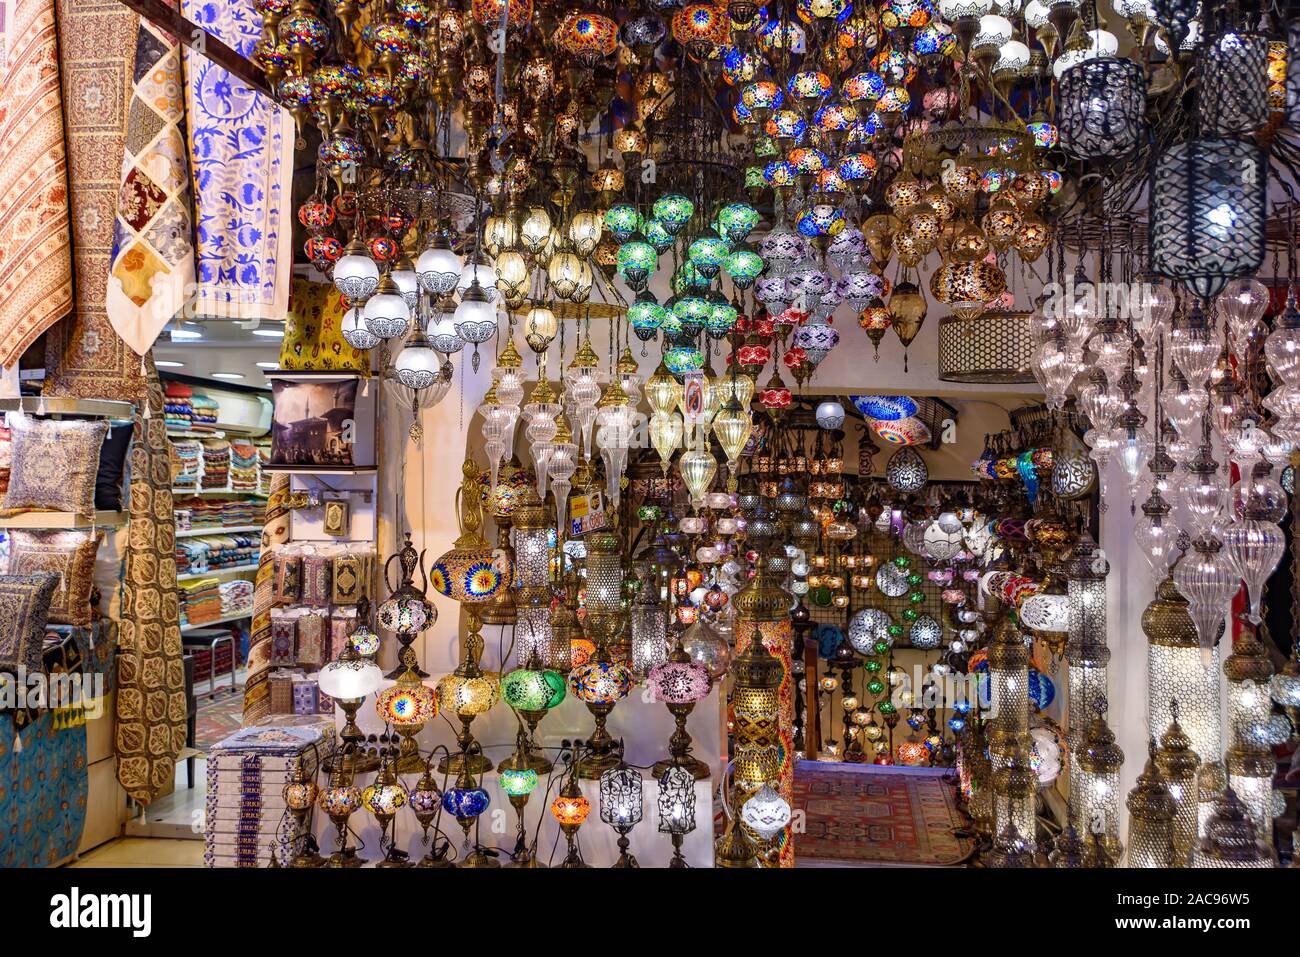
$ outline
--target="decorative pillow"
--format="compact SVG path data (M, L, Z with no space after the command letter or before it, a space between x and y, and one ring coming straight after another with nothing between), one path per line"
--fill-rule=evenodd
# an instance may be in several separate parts
M298 601L301 594L302 582L302 572L301 555L281 550L273 555L273 601L278 604L290 604Z
M327 614L321 610L304 614L298 619L296 653L296 664L301 667L318 668L325 663L324 655L326 644L326 628L328 620Z
M41 673L43 669L43 646L45 629L50 602L59 580L56 574L36 574L38 575L0 576L0 670L15 673L21 667L31 674Z
M96 510L120 511L122 507L122 489L126 459L133 433L134 423L130 421L120 421L112 423L101 449L95 487L94 501Z
M290 310L286 318L285 333L281 346L280 367L284 370L369 372L367 353L350 346L342 337L341 321L345 311L340 293L333 284L312 283L301 277L294 277L291 288Z
M315 606L324 606L330 603L331 594L332 560L329 555L303 555L302 562L302 582L301 599L304 604Z
M293 665L295 656L297 637L298 615L287 613L278 609L271 609L271 644L269 662L273 665Z
M30 576L50 573L57 576L58 584L49 603L48 621L52 623L84 626L91 624L92 616L90 601L93 585L93 570L101 536L91 531L32 531L15 529L10 533L11 543L8 574Z
M13 463L9 486L4 496L3 507L7 509L48 509L85 515L94 511L95 487L101 451L108 429L108 422L36 419L20 413L12 413L9 418L13 445Z
M364 593L368 564L363 556L349 553L334 556L333 561L331 603L335 605L355 605Z

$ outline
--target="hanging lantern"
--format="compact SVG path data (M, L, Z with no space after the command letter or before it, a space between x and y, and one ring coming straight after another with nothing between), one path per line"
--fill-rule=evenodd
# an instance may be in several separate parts
M1121 158L1132 152L1145 137L1145 80L1142 67L1132 60L1114 57L1100 57L1087 60L1068 69L1061 75L1058 114L1061 145L1068 154L1080 160Z
M1269 117L1268 92L1268 41L1261 34L1230 31L1212 39L1202 47L1200 57L1201 81L1199 87L1199 103L1202 128L1206 133L1229 136L1251 134L1265 125Z
M1269 168L1257 146L1234 139L1188 140L1171 146L1157 161L1152 174L1150 254L1154 272L1181 281L1197 295L1206 298L1220 293L1230 278L1256 271L1264 259L1265 194Z
M912 446L906 445L894 453L887 462L885 475L888 485L896 491L905 493L916 492L925 486L929 479L928 469L922 457Z

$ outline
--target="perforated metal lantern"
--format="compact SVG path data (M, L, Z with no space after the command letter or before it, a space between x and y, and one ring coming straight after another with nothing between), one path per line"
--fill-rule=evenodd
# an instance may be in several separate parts
M1035 381L1030 365L1033 355L1033 340L1030 333L1030 312L989 310L974 319L962 319L956 316L942 317L939 326L939 378L946 381L974 383L1029 383Z
M1181 281L1197 295L1206 298L1217 295L1233 277L1256 271L1264 259L1264 228L1267 167L1263 153L1253 144L1229 139L1201 139L1172 145L1158 160L1152 173L1150 255L1155 273Z
M925 462L916 450L910 446L904 446L892 455L886 467L886 480L891 488L900 492L915 492L924 487L929 477Z
M1268 122L1268 42L1264 36L1255 33L1225 32L1206 43L1200 52L1202 77L1199 89L1199 105L1203 132L1221 135L1242 135L1255 132Z
M1082 62L1065 71L1060 80L1059 125L1061 147L1073 157L1080 159L1120 158L1132 152L1142 140L1145 132L1145 82L1141 66L1127 58L1102 57Z

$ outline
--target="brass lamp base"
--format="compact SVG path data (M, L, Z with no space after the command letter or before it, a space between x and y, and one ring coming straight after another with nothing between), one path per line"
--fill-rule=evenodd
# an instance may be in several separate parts
M323 865L326 868L334 869L361 868L364 862L356 855L356 848L348 848L344 850L336 852L326 859Z
M652 772L656 778L660 778L673 766L680 766L687 770L698 781L708 780L711 776L711 771L707 764L688 754L683 756L660 760L653 765Z
M459 866L463 868L497 868L501 867L500 862L494 857L476 849L473 853L466 858Z
M341 752L337 752L324 760L322 765L325 773L331 774L337 769L345 776L351 776L372 772L378 769L380 763L380 759L377 753L369 751L348 750Z
M444 774L458 774L463 770L468 770L470 774L479 775L492 771L494 767L493 761L480 753L467 756L463 753L457 753L452 755L441 758L438 765L438 772Z
M577 777L586 780L598 780L604 772L619 767L622 762L617 752L610 751L605 753L584 754L577 768Z

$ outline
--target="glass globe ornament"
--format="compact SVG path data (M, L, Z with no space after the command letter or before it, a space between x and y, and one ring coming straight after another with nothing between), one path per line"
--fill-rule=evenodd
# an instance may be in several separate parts
M459 283L464 264L452 249L445 233L441 231L436 232L429 247L424 250L417 259L415 266L415 273L420 287L435 297L446 295L454 291Z
M389 274L380 279L375 292L367 301L363 310L363 319L368 330L381 339L395 339L405 335L410 326L411 316L410 308L396 283Z

